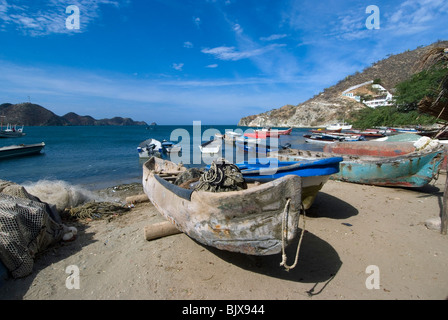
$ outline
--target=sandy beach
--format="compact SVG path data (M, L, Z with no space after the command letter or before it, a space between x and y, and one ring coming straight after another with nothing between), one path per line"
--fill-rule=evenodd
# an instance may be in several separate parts
M319 193L314 204L307 212L305 232L297 267L287 272L280 265L281 255L256 257L222 251L201 245L182 233L150 241L144 238L143 227L164 220L150 202L137 203L129 212L97 220L66 222L79 230L76 240L53 246L35 259L34 272L25 278L8 280L0 290L0 299L47 300L53 299L96 300L122 299L127 300L363 300L371 299L386 300L442 300L448 298L448 274L445 269L448 264L448 237L426 226L425 221L440 216L446 176L442 174L436 182L419 189L391 188L352 184L330 180ZM143 193L139 184L122 188L104 190L124 199L128 196ZM76 266L79 271L79 289L67 287L68 266ZM288 262L293 263L297 242L287 249Z

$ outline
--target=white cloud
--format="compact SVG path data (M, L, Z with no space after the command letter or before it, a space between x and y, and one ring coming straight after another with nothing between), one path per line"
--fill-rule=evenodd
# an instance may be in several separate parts
M217 68L218 66L218 64L209 64L211 65L207 65L206 68Z
M198 28L199 28L201 23L201 19L198 17L193 17L193 21Z
M266 53L276 48L282 46L286 46L281 44L273 44L268 46L250 49L243 51L239 51L234 47L229 47L223 46L212 48L206 48L201 50L203 53L212 55L219 60L236 61L253 57L261 55Z
M200 119L205 122L209 120L231 123L236 122L243 116L253 113L258 113L290 103L299 103L309 96L309 92L302 86L313 81L321 81L320 76L312 80L308 76L298 80L294 83L280 83L268 78L248 78L215 80L203 79L192 81L149 79L144 80L129 76L118 74L104 76L96 73L67 68L62 70L58 68L54 69L16 65L0 60L0 95L4 97L4 102L14 103L24 101L29 94L34 102L49 108L54 112L61 115L71 111L81 114L89 114L94 117L129 116L138 119L152 119L158 110L162 114L172 113L172 116L161 120L166 121L175 121L186 124L191 121ZM99 105L107 105L107 108L100 108ZM67 74L73 75L67 78Z
M237 23L233 25L233 31L237 33L239 33L243 32L243 31L242 27L238 24Z
M172 66L172 68L178 71L182 71L184 64L185 63L173 63Z
M127 3L127 0L74 0L69 2L61 0L54 0L46 1L44 6L40 0L38 3L29 0L23 1L18 5L8 4L6 0L0 0L0 20L2 22L4 31L8 25L14 27L25 34L32 36L43 36L51 34L81 32L87 31L87 26L100 16L100 5L110 5L118 7L123 3ZM64 10L70 5L74 5L78 7L80 11L80 29L70 30L66 28L66 20L71 14Z
M271 35L267 37L260 37L260 40L263 41L272 41L282 39L288 36L285 34L274 34L272 35Z
M188 41L184 42L183 46L186 48L193 48L194 46L192 42Z

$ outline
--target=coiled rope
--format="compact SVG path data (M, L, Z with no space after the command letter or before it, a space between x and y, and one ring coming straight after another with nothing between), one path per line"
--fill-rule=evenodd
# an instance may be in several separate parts
M287 256L285 250L286 246L285 241L286 228L287 222L287 217L289 214L289 208L291 200L292 199L288 199L286 203L285 208L283 212L282 223L282 261L279 265L285 267L286 271L288 271L291 269L295 268L298 262L299 254L300 249L303 238L305 231L305 219L306 215L305 210L302 203L303 217L303 225L301 234L297 248L296 253L295 260L292 266L287 265ZM300 211L299 214L300 216Z

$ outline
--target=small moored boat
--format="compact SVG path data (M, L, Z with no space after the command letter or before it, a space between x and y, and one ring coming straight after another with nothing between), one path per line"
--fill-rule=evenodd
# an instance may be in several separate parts
M23 124L21 127L17 127L17 125L12 126L11 124L7 124L5 130L3 127L3 118L5 118L5 116L0 116L1 120L0 121L0 138L7 138L20 137L25 136L25 133L23 131Z
M264 139L268 137L278 137L281 135L290 135L292 131L292 128L286 129L287 130L271 129L270 127L266 127L260 130L255 130L255 132L249 133L245 133L244 136L252 138L259 138Z
M217 154L220 152L222 145L222 139L215 138L215 139L202 143L199 147L201 152L207 154Z
M155 155L159 155L162 151L162 145L160 141L153 139L147 139L139 144L137 148L137 152L138 152L140 158L149 158Z
M39 154L44 147L45 147L45 143L43 141L42 143L25 145L25 144L0 147L0 159L7 158Z
M174 143L174 142L163 140L161 144L163 152L171 154L172 153L178 153L182 151L182 149L181 145L177 144Z

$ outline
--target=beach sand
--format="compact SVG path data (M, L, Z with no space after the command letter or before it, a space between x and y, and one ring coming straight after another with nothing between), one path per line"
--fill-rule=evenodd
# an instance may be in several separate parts
M306 227L297 267L287 272L280 266L281 255L257 257L222 251L201 245L182 233L150 241L145 240L143 230L146 225L164 220L153 205L147 202L137 204L128 213L108 219L67 223L79 228L76 240L52 247L35 259L34 273L24 278L7 281L0 290L0 299L81 299L216 300L298 300L431 299L446 299L448 295L448 236L425 226L425 221L440 216L446 177L443 173L435 183L416 190L370 186L331 181L326 184L307 213ZM66 268L73 265L79 269L79 289L66 287ZM106 191L122 197L142 193L141 186ZM293 264L297 242L287 247L288 263Z

